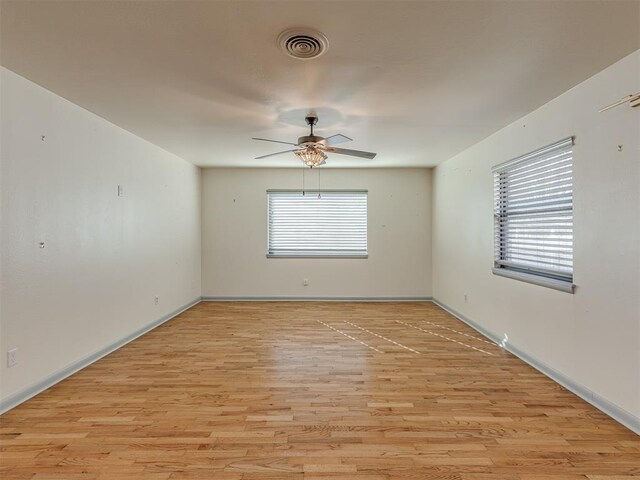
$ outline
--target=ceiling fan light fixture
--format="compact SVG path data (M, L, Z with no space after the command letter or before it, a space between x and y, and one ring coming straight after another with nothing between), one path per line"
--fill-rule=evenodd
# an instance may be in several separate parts
M318 148L313 146L309 146L309 147L299 150L293 152L307 167L313 168L323 164L328 157L322 150Z

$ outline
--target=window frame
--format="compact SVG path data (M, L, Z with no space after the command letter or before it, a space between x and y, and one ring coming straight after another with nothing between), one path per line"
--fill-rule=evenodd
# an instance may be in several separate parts
M494 199L493 203L494 213L494 264L492 270L493 274L574 294L574 260L573 256L574 248L573 165L573 149L575 137L571 136L564 139L503 163L496 165L492 168L494 183ZM569 148L571 155L570 163L571 193L570 209L565 208L558 216L569 214L571 225L571 257L570 274L558 272L558 269L522 264L505 258L505 251L509 249L509 244L503 239L504 231L504 219L514 215L520 215L532 222L531 217L538 215L543 218L545 214L554 214L552 209L545 210L535 206L528 208L519 206L522 210L516 213L512 212L507 212L504 206L509 196L505 192L504 183L500 175L539 161L543 162L544 155ZM518 201L522 201L526 194L516 193L519 197ZM543 176L540 180L542 183L551 181ZM561 199L567 204L567 198ZM511 247L517 249L517 243ZM535 191L529 194L535 196ZM535 263L535 259L528 262ZM534 183L533 190L537 189ZM530 184L527 189L532 188Z
M267 189L266 213L267 221L267 250L266 257L269 258L292 259L292 258L305 259L315 258L316 259L367 259L369 255L368 232L368 190L358 189L324 189L320 190L282 189ZM294 253L272 253L271 248L271 218L270 195L276 193L296 193L315 196L327 193L356 194L364 194L365 198L365 238L366 248L363 254L353 253L338 253L341 251L337 249L335 254L329 253L316 253L303 252L298 254Z

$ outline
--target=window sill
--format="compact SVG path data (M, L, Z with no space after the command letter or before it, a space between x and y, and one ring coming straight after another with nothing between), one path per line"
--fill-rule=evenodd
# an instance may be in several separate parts
M575 285L571 282L554 279L528 273L520 272L502 268L493 268L492 270L493 274L541 286L554 289L573 294L574 293Z
M367 259L369 254L363 255L308 255L300 254L302 255L284 254L267 254L266 257L269 258L289 258L287 259L296 258L309 259L313 258L322 259Z

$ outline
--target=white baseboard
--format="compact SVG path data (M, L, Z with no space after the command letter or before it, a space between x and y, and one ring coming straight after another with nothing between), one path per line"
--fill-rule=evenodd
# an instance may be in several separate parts
M507 343L504 348L531 366L592 405L604 413L639 435L640 435L640 418L618 406L579 383L535 358L513 345ZM483 327L474 321L445 304L434 298L432 302L436 304L486 337L500 345L502 340L499 336Z
M148 332L171 319L200 302L201 298L199 297L184 305L178 309L149 324L97 351L69 365L37 382L32 385L10 395L0 400L0 414L4 413L29 399L96 361Z
M201 300L211 302L429 302L433 299L430 297L324 297L320 296L316 297L278 296L259 297L249 296L226 297L208 296L203 296Z

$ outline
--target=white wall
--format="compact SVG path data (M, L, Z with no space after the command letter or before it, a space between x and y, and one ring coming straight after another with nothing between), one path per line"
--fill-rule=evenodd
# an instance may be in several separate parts
M285 296L321 297L431 297L431 186L431 171L427 169L321 169L321 187L329 189L368 189L368 259L313 259L267 258L267 189L300 189L302 182L302 168L287 169L204 169L203 174L203 237L203 296L228 297L262 297ZM317 188L317 171L306 170L307 188ZM303 286L303 278L309 278L309 286Z
M2 357L1 378L2 399L17 394L48 376L166 315L200 296L200 172L198 168L137 137L3 68L1 72L1 127L2 255L0 328ZM6 351L18 347L18 365L6 369ZM117 184L124 185L124 197L117 197ZM159 294L159 306L154 304L154 296ZM39 248L39 242L45 242L45 249Z
M426 297L433 296L498 335L508 334L510 343L636 416L640 416L640 110L621 107L599 115L598 108L628 93L640 90L640 52L636 52L536 111L436 168L432 193L429 169L322 169L322 188L369 189L369 259L266 259L266 189L301 187L301 169L206 169L201 178L199 169L8 71L1 68L1 289L0 300L1 394L4 399L188 303L201 295L220 297ZM491 166L569 135L575 135L575 295L492 275L492 189ZM18 366L6 369L5 351L18 347ZM308 185L316 185L316 172L307 172ZM116 197L118 183L124 186L125 197Z
M501 337L506 333L511 344L633 415L640 416L640 108L620 107L600 114L598 109L629 93L640 91L640 54L639 50L608 68L534 112L437 167L434 174L434 205L433 270L435 298ZM577 136L574 152L574 279L577 289L573 295L493 275L491 271L493 257L492 166L570 135ZM618 144L623 144L623 152L618 152Z

